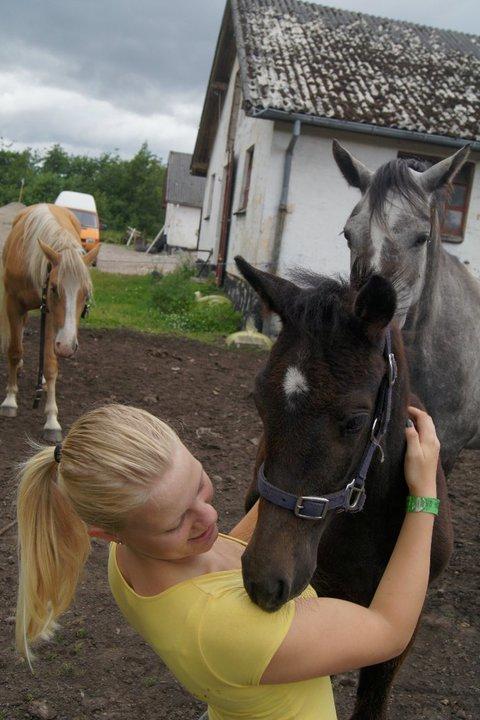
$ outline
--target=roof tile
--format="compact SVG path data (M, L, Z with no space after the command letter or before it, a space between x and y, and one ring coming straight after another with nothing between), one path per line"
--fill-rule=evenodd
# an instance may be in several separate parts
M361 14L294 0L232 0L237 47L245 52L239 53L247 110L272 109L403 129L412 131L480 140L480 37Z

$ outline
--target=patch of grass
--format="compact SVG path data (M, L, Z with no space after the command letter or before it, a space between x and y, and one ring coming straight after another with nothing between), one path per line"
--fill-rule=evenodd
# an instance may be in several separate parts
M148 676L143 679L143 683L145 687L149 688L154 686L158 683L156 678L151 676Z
M151 333L160 333L179 334L207 342L217 341L219 336L228 334L240 328L241 316L228 304L207 307L204 303L196 303L194 294L197 289L204 294L220 293L219 289L211 282L205 283L198 283L193 280L191 270L182 267L175 272L158 279L151 275L143 276L134 276L106 273L93 269L94 298L89 317L81 324L94 328L117 328L124 327Z
M102 242L114 244L125 244L124 239L125 235L125 231L107 228L106 230L102 231L100 237Z
M74 668L72 664L68 662L64 662L61 667L60 670L61 674L66 677L72 677L74 674Z

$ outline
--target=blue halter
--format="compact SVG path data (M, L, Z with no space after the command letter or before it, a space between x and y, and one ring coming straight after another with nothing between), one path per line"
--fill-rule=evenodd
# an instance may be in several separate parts
M365 482L369 468L376 450L380 450L383 458L381 443L387 430L391 414L393 386L397 378L397 365L392 349L391 330L387 328L383 353L387 366L378 391L373 422L371 427L370 438L364 452L357 471L352 479L342 491L322 496L297 496L282 490L270 483L266 478L264 470L264 462L260 466L257 475L257 485L260 496L278 506L293 511L297 517L310 520L323 520L329 511L345 512L354 513L362 510L366 499Z

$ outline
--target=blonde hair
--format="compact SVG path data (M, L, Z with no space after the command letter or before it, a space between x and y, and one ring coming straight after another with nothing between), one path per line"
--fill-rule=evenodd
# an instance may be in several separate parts
M19 542L19 583L16 620L16 645L19 652L30 662L33 657L29 644L40 638L49 639L56 627L55 621L70 605L90 549L88 526L95 526L113 534L121 530L130 512L145 503L151 491L152 481L162 475L170 463L177 436L170 427L144 410L122 405L111 405L88 412L73 424L63 443L60 464L55 461L53 447L43 447L23 465L20 475L17 503Z

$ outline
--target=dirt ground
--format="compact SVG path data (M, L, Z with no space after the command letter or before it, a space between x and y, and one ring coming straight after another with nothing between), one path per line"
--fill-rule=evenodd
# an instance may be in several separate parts
M128 331L105 332L85 330L80 334L81 347L76 360L62 363L59 384L60 417L65 430L80 413L98 404L115 401L140 405L171 422L205 466L216 486L216 504L220 512L222 530L227 531L242 514L242 499L251 474L260 428L251 393L253 378L265 357L257 353L232 350L169 337L148 336ZM0 720L35 717L81 720L92 718L115 720L152 720L197 718L203 708L175 682L157 657L127 627L110 597L106 574L106 548L96 541L73 608L64 617L55 640L40 647L34 676L13 651L13 622L16 582L16 535L14 527L0 536ZM450 480L456 534L455 555L441 584L431 590L418 640L397 681L391 704L390 720L477 718L480 699L478 683L479 634L478 553L479 533L478 529L480 453L464 452ZM0 530L14 518L15 464L26 455L27 437L39 438L42 420L41 411L31 411L38 332L34 322L27 338L26 370L21 380L20 415L11 421L0 417L0 452L3 469L0 485ZM356 680L353 674L334 678L339 720L348 719ZM0 382L3 387L6 370L2 366Z

